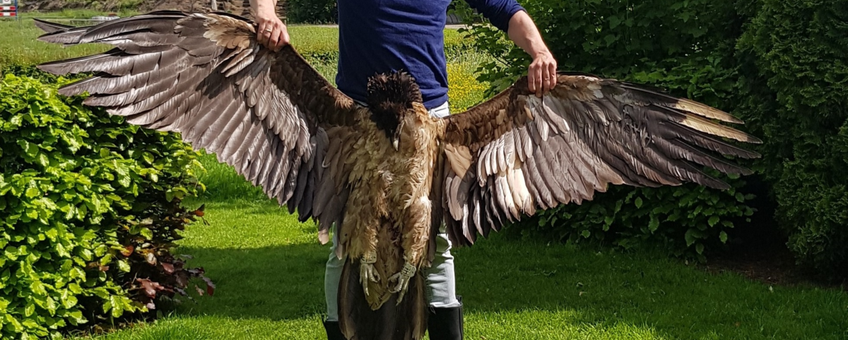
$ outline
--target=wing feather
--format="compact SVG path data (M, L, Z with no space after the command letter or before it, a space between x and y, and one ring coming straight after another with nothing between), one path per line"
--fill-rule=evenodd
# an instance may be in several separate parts
M112 114L126 117L129 123L157 130L180 132L183 139L194 147L215 153L219 161L229 164L250 182L261 187L266 194L291 210L298 209L301 221L313 216L319 221L321 242L327 242L326 232L331 224L341 221L347 198L345 161L350 143L338 142L358 133L350 128L363 116L354 102L333 87L302 59L290 45L274 53L257 43L253 24L236 16L219 13L204 14L161 11L121 19L90 27L76 28L42 22L37 23L49 33L38 38L43 41L63 44L102 43L114 45L114 49L101 54L47 63L38 66L43 70L58 74L92 72L97 76L63 87L59 92L64 95L90 94L84 104L104 107Z
M549 209L561 204L578 203L592 199L595 192L605 192L610 184L654 187L692 182L718 189L728 188L727 184L706 174L703 167L730 174L750 174L749 170L723 157L756 158L759 154L728 143L725 139L749 143L760 143L759 139L719 122L742 123L731 115L706 105L635 85L586 75L559 75L558 83L545 98L538 98L527 89L526 78L519 79L513 86L487 101L467 111L447 118L444 135L446 167L454 170L447 171L442 183L445 187L444 202L450 213L445 215L447 229L460 228L448 234L465 236L458 244L473 244L477 234L483 235L525 215L533 215L537 209ZM458 157L452 153L460 149L468 150L469 157Z

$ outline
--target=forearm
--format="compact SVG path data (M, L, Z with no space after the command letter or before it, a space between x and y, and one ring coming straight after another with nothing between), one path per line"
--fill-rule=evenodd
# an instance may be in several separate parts
M511 40L531 56L533 60L529 66L528 71L528 90L540 97L544 95L554 87L557 83L557 63L552 54L544 42L535 24L528 14L524 11L518 11L510 18L507 33Z
M276 13L275 7L276 9L277 0L249 0L251 9L254 15L254 16L260 13L268 13L268 11L273 12L271 13Z
M542 54L551 54L543 40L535 24L529 15L524 11L518 11L509 19L508 34L509 38L518 46L534 58Z

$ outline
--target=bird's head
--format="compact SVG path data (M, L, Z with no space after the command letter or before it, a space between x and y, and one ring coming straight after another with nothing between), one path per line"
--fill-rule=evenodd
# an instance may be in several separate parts
M371 113L371 118L380 130L385 132L395 149L399 149L399 140L405 115L412 112L414 102L423 103L419 87L415 82L413 77L404 72L393 72L388 74L379 74L370 78L367 85L367 100Z

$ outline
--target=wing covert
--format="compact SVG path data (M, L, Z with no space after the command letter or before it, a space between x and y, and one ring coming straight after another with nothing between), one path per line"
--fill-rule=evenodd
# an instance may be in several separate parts
M592 76L559 74L557 85L542 99L528 91L525 78L520 79L512 86L491 99L467 111L447 118L444 141L445 173L443 178L445 219L452 241L462 244L474 243L478 234L486 236L490 231L541 209L592 199L595 192L605 192L609 184L653 187L691 182L723 190L729 185L704 173L703 167L733 174L750 174L749 170L728 161L723 155L753 159L760 155L728 143L724 139L760 144L756 138L717 122L742 123L729 114L697 102L674 97L631 84Z

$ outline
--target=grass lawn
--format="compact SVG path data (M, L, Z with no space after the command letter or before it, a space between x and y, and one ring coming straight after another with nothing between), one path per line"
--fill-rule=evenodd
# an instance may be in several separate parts
M626 253L521 240L506 231L472 247L455 251L459 292L464 298L466 339L845 339L848 334L848 295L838 291L799 287L792 288L774 287L748 281L736 275L713 275L656 254ZM255 198L252 192L243 192L236 199L224 199L219 196L237 193L230 191L188 203L194 206L206 201L208 225L197 224L188 230L180 251L195 256L189 264L203 266L217 285L216 295L181 304L175 313L158 321L107 335L102 339L320 339L324 336L321 324L324 309L323 270L329 247L317 244L313 223L298 223L295 218L268 201ZM203 163L215 162L210 156Z
M809 287L772 287L731 274L714 275L655 253L627 253L584 246L576 247L514 237L509 230L469 248L455 250L459 291L464 299L466 339L848 339L848 293ZM209 189L203 197L186 202L191 207L206 203L207 226L199 222L188 229L178 251L195 256L188 264L203 267L218 286L215 295L180 304L176 310L155 321L93 338L105 339L324 339L321 323L324 314L323 269L330 247L318 245L314 224L301 222L263 197L259 190L238 177L229 167L218 164L211 154L201 159L208 171L202 179ZM33 41L39 32L26 19L21 23L1 22L0 67L12 63L30 64L102 50L99 46L65 50ZM473 52L450 55L451 106L456 112L481 100L486 85L473 80L473 69L486 58ZM331 52L336 47L334 28L292 27L293 44L308 52ZM315 65L328 79L333 79L334 63L331 57Z

